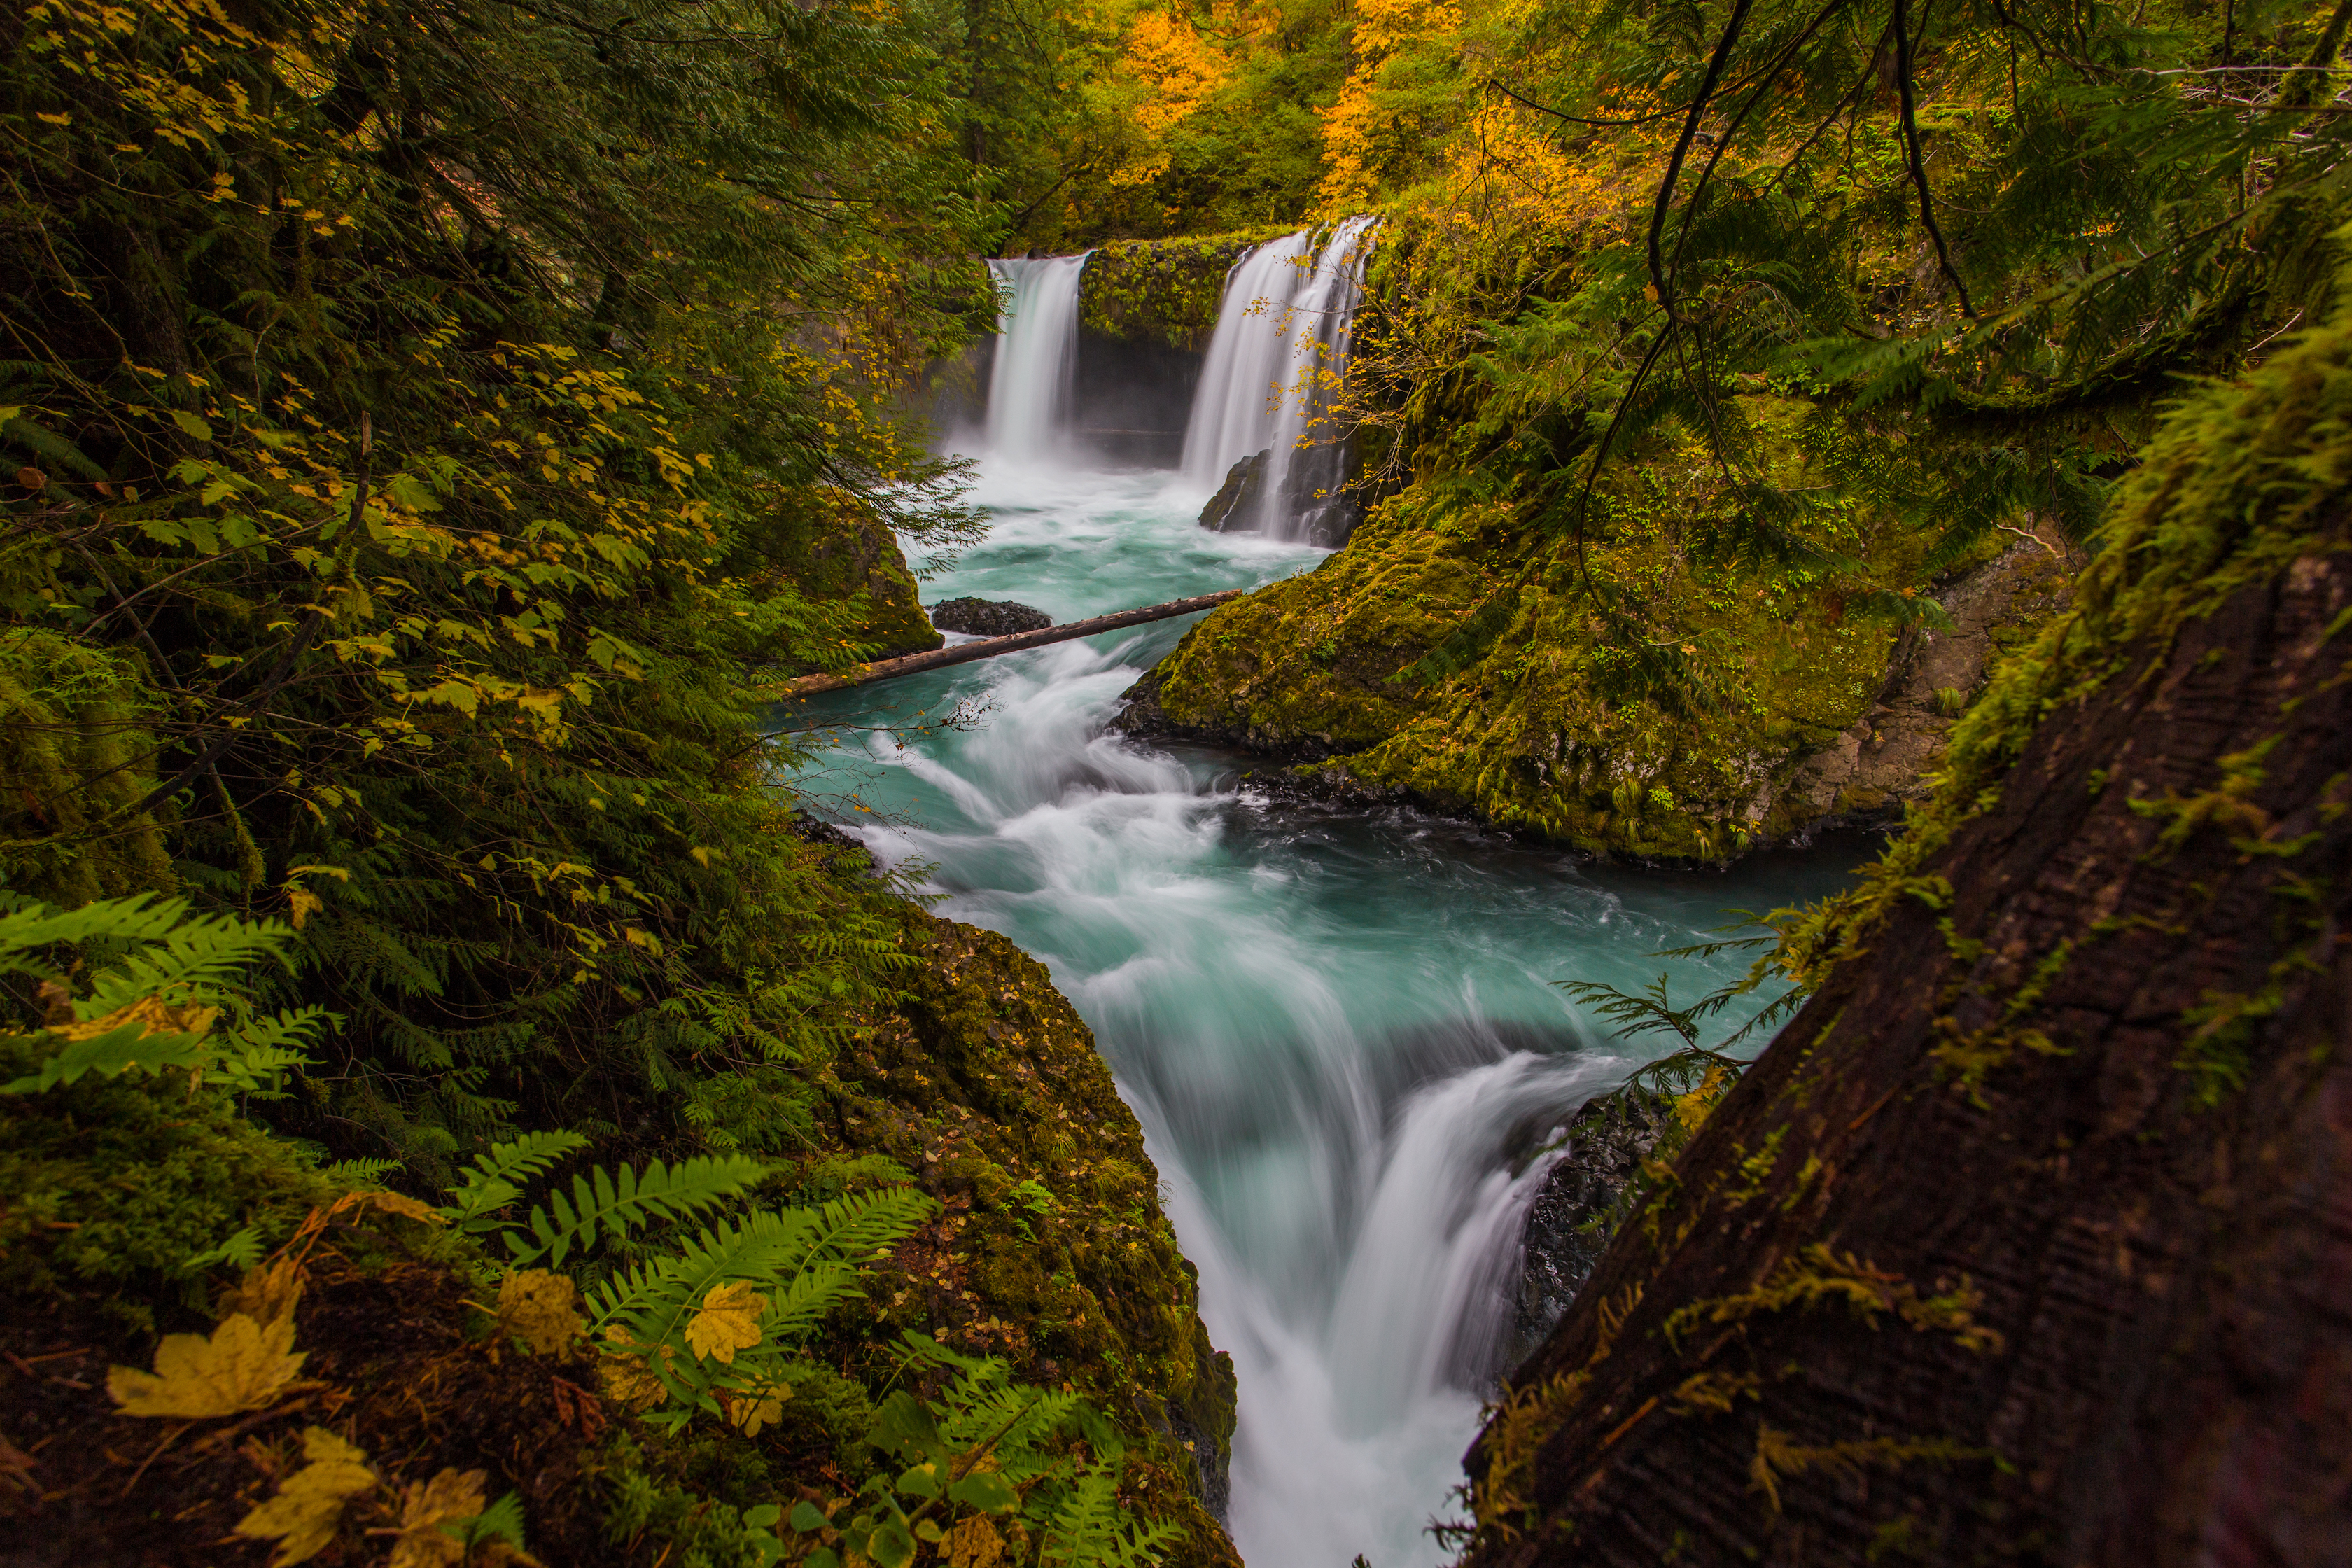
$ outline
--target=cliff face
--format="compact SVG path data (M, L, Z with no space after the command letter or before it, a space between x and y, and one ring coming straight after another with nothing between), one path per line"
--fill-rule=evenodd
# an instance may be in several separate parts
M1214 1348L1198 1315L1197 1277L1159 1205L1159 1174L1087 1028L1040 964L1003 936L908 910L908 950L925 955L898 1010L878 1021L869 1045L838 1062L831 1142L846 1156L884 1155L912 1173L943 1212L882 1266L867 1291L882 1331L920 1330L964 1352L1002 1356L1040 1386L1073 1385L1133 1435L1142 1493L1191 1528L1174 1563L1233 1564L1232 1550L1212 1515L1223 1510L1236 1410L1232 1358Z
M1953 737L1946 786L1863 889L1829 907L1796 941L1818 993L1702 1127L1543 1348L1520 1367L1468 1459L1477 1522L1466 1563L2024 1562L2104 1564L2342 1563L2352 1519L2352 961L2342 936L2352 905L2352 331L2341 321L2280 354L2240 390L2207 391L2168 421L2114 510L2074 610L2004 670Z

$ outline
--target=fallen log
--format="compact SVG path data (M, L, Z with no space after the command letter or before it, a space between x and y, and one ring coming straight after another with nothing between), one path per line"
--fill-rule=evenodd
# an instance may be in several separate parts
M844 672L804 676L785 683L784 693L793 696L806 696L1084 637L1208 609L1242 596L1247 589L1231 590L1124 611L1032 631L958 645L856 666Z

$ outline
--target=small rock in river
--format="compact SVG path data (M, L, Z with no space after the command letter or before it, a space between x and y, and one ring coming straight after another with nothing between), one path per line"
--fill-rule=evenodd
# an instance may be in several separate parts
M945 601L930 607L931 623L940 630L988 637L999 637L1050 627L1055 624L1050 616L1038 609L1013 602L996 602L967 597Z

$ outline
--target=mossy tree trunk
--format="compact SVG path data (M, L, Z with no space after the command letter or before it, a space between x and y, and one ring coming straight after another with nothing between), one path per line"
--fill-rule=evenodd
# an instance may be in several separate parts
M1701 1128L1655 1199L1626 1226L1555 1336L1519 1370L1469 1459L1479 1527L1465 1561L1481 1568L1545 1563L2340 1563L2352 1559L2352 514L2347 336L2340 327L2242 394L2212 394L2153 449L2082 614L1986 700L2011 703L2000 763L1958 778L1877 878L1819 993Z

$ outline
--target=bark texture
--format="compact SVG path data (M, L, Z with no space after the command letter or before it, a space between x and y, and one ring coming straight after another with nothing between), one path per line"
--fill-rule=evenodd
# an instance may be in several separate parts
M1517 1372L1468 1460L1477 1519L1471 1565L1764 1563L2342 1564L2352 1557L2352 376L2340 322L2235 391L2209 393L2173 421L2122 503L2080 609L1997 683L1956 744L1955 780L1825 939L1839 953L1806 1008L1716 1109L1548 1342Z

